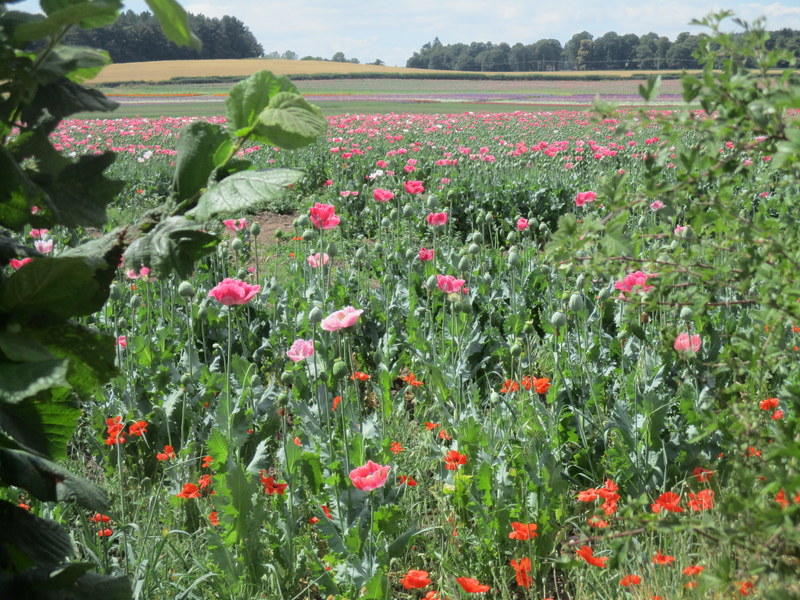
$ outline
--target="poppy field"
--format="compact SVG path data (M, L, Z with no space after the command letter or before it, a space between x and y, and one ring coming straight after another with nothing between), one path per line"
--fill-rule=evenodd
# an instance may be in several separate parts
M296 150L257 141L218 147L257 172L302 173L255 206L246 205L231 187L226 208L201 221L203 234L174 233L206 252L188 268L172 233L128 248L98 309L80 314L81 327L114 338L113 371L104 383L84 386L91 397L66 411L64 466L104 490L109 502L102 512L42 500L14 486L0 488L0 500L67 528L76 560L105 575L125 578L132 598L437 599L798 598L800 487L797 411L800 400L799 176L796 115L785 91L800 89L794 74L781 83L737 72L746 82L708 70L709 81L687 75L682 84L688 108L445 114L349 114L328 116L324 135ZM227 117L152 119L63 119L48 137L65 158L117 154L106 175L121 182L104 227L24 227L15 240L37 251L4 267L9 282L53 257L75 257L75 249L157 212L177 192L181 201L213 181L190 181L181 137L234 127L238 114L230 107ZM90 363L80 377L100 380L101 366ZM283 229L266 225L275 214L289 215ZM1 334L0 350L10 354L14 338ZM12 304L10 293L0 293L0 310ZM0 433L13 421L0 411ZM725 39L713 52L734 51ZM641 93L654 94L655 79Z

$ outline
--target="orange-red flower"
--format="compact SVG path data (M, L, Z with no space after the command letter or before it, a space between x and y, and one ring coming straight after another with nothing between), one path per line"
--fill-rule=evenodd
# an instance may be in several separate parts
M489 591L491 589L489 585L480 584L478 580L474 578L460 577L455 579L466 593L481 593Z
M534 384L534 389L537 394L546 394L551 386L549 378L543 377L541 378L534 378L533 382Z
M628 587L641 584L641 577L634 574L630 574L623 577L620 581L620 586Z
M405 449L400 442L392 442L390 445L390 450L396 455L404 451Z
M754 589L755 586L753 582L749 581L745 581L740 584L739 593L744 596L748 596L750 592Z
M605 528L609 526L608 522L597 517L592 516L587 519L587 524L592 527L601 528Z
M593 550L590 546L584 545L575 553L579 556L590 565L600 568L605 568L609 557L595 557L593 554Z
M124 430L125 426L120 415L113 418L109 418L106 420L107 426L107 436L104 442L108 445L115 445L123 443L127 440L124 435Z
M215 510L210 513L208 517L209 521L210 522L212 526L218 526L219 524L218 512Z
M398 479L401 485L406 485L412 487L417 486L418 482L412 478L414 477L403 475L399 475Z
M529 588L532 583L532 579L529 574L531 570L531 563L530 558L524 557L518 561L514 559L510 560L510 564L515 571L516 581L519 586Z
M425 424L426 430L432 430L440 426L440 424L439 423L427 422Z
M760 401L759 405L760 409L766 411L773 410L777 408L779 404L779 398L768 398Z
M532 538L538 537L536 530L538 526L535 523L525 524L518 522L512 522L511 524L513 531L509 533L509 538L523 541Z
M158 461L166 461L170 459L176 458L176 455L172 446L165 444L163 452L155 454Z
M401 377L401 380L411 386L418 387L423 385L423 382L416 379L414 373L409 373L409 375Z
M446 429L442 428L438 433L438 437L443 440L450 440L453 438L448 433Z
M204 489L210 485L211 483L211 475L207 474L205 474L200 477L198 481L198 485L200 489Z
M367 374L362 372L356 371L350 377L351 380L357 380L364 381L370 379L370 376Z
M656 554L652 560L653 563L659 565L670 565L674 562L675 558L670 555L663 555L659 549Z
M679 506L680 496L676 493L669 491L660 495L658 499L651 505L652 513L659 513L663 510L675 513L684 512L683 508Z
M501 388L501 393L506 393L515 392L519 390L519 384L515 381L511 379L507 379L504 383Z
M692 576L697 575L703 571L705 567L698 565L691 565L686 567L682 571L684 575L688 576Z
M786 508L790 505L790 501L786 497L784 489L780 489L776 495L775 500L782 508Z
M714 472L714 471L698 466L693 469L692 474L698 482L705 482L709 481Z
M406 590L411 589L423 588L431 583L428 571L410 569L401 580L402 585Z
M458 470L460 465L465 465L467 461L467 457L465 454L461 454L455 450L451 450L444 456L445 464L445 468L449 470Z
M266 471L262 470L260 480L264 488L264 491L269 495L277 494L278 495L284 495L285 491L288 486L288 483L276 483L274 477L265 475Z
M206 468L210 466L213 462L214 459L210 456L204 456L201 465L202 468Z
M147 422L143 420L140 420L130 425L129 430L130 435L141 436L145 434L147 430Z
M341 401L341 396L337 396L333 398L332 405L332 411L335 411Z
M702 511L714 508L715 504L714 499L715 492L710 489L700 490L697 494L689 492L689 506L692 511Z
M194 498L198 498L201 496L199 488L195 483L191 483L184 484L180 493L176 494L177 497L187 499Z

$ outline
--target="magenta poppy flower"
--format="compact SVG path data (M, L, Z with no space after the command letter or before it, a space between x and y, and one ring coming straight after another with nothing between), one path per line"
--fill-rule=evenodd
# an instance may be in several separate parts
M691 336L686 332L681 332L676 338L674 342L674 349L679 352L689 352L694 353L698 352L701 346L702 342L700 335L696 334Z
M419 194L424 193L425 189L422 181L414 180L411 180L404 182L404 188L407 193L412 194Z
M356 323L363 312L363 309L355 309L351 305L329 315L321 321L320 325L322 329L331 332L350 327Z
M243 305L250 301L260 290L260 285L252 285L240 280L235 280L230 278L226 278L216 286L210 290L208 296L214 298L222 304L227 306L236 305Z
M314 355L315 350L314 345L314 341L312 340L296 339L291 347L286 353L289 359L295 362L299 362Z
M33 260L29 257L21 259L10 259L9 264L15 271L19 269L23 266Z
M327 230L335 228L340 222L340 218L335 215L335 207L332 205L328 205L319 203L315 203L315 205L309 209L310 217L313 225L318 229Z
M390 465L382 466L370 460L365 465L356 468L350 471L349 476L355 487L362 491L367 492L377 489L383 486L386 482L390 468Z
M527 219L522 217L518 219L516 224L518 231L523 231L529 227L529 223Z
M656 274L647 274L641 271L638 271L627 274L622 280L615 281L615 289L625 292L633 293L634 292L640 292L644 293L648 292L654 288L654 286L646 284L648 279L656 276ZM619 296L625 298L624 293Z
M451 275L441 275L441 274L437 276L437 284L440 290L446 293L456 293L461 292L466 280L458 279Z
M581 192L576 195L575 200L576 205L579 207L587 203L594 202L596 199L596 192L592 191L587 191L585 192Z
M432 226L440 226L445 225L448 219L448 215L447 212L442 212L438 213L430 213L427 217L427 223Z
M374 190L373 195L374 200L378 202L386 202L390 200L394 197L394 193L390 190L387 190L378 188Z
M429 261L433 259L434 255L434 249L427 249L423 246L419 251L419 257L420 261Z

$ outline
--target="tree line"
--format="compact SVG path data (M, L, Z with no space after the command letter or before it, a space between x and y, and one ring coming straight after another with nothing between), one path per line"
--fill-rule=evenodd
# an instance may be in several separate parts
M65 39L65 44L101 48L108 51L112 60L117 63L191 59L231 59L261 57L264 53L263 48L246 25L235 17L210 18L203 15L188 14L189 27L202 43L202 50L195 50L187 46L180 47L168 40L162 32L157 19L149 12L136 13L129 10L122 13L117 21L110 25L94 29L71 28Z
M700 38L688 32L680 33L674 41L652 32L641 36L634 34L620 35L613 31L596 38L586 30L574 35L563 45L557 39L543 39L531 44L516 43L512 46L507 43L475 42L442 45L438 37L424 45L407 60L406 67L439 70L513 72L575 70L660 70L691 69L700 67L694 56ZM794 54L794 64L784 63L777 65L782 68L800 66L800 31L787 28L771 32L767 49L782 48Z

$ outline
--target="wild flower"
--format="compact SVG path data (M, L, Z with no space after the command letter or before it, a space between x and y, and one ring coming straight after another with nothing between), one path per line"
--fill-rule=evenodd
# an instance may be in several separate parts
M348 306L340 310L330 314L321 321L320 326L323 330L331 332L337 331L341 329L348 328L356 324L361 314L364 312L363 309L356 309L351 306Z
M228 306L239 305L243 305L249 302L261 289L260 285L249 284L243 281L230 278L226 278L216 286L210 290L208 296L213 298L222 304Z
M381 465L370 460L365 464L350 471L349 476L354 486L360 490L365 492L369 492L384 486L390 469L388 465Z

